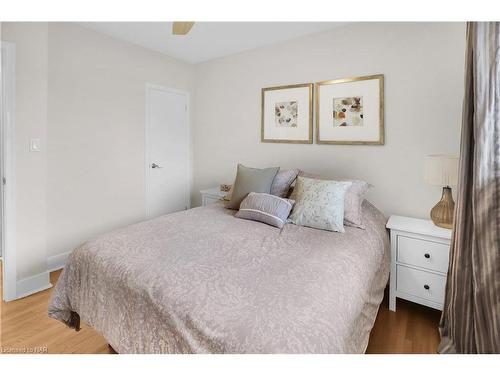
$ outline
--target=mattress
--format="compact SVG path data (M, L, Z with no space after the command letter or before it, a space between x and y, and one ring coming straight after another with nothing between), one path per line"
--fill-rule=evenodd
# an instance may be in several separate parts
M361 353L365 351L389 275L389 244L385 217L366 200L363 205L365 230L347 227L344 234L287 224L281 230L263 223L234 218L235 211L226 209L220 203L163 216L119 229L87 242L72 252L55 287L49 307L49 316L77 329L80 319L101 333L118 353Z

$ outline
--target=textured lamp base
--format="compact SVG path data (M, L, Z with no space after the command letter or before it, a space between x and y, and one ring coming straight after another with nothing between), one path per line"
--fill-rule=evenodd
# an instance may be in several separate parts
M453 226L453 220L454 210L455 204L452 196L452 192L451 188L447 186L448 187L443 187L442 197L440 201L433 207L430 213L431 219L435 225L441 227L451 229Z

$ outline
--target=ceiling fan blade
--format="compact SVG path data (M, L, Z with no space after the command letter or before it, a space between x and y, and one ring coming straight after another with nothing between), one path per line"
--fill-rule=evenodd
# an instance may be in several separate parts
M173 22L172 31L173 35L185 35L190 31L194 24L194 22Z

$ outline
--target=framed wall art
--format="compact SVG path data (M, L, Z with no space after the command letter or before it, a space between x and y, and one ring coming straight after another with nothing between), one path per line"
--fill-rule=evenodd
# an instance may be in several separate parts
M316 83L315 99L316 103L316 138L318 144L384 145L384 75L375 75L325 81Z
M313 143L313 84L311 83L293 85L263 88L261 101L261 142L288 143L300 143L309 144Z

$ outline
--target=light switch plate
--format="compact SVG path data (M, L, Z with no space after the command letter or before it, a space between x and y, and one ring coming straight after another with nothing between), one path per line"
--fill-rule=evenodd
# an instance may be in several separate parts
M30 141L30 152L40 152L41 150L41 142L39 138L32 138Z

